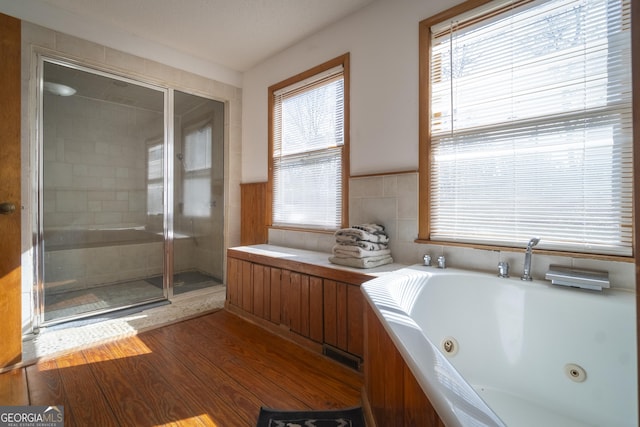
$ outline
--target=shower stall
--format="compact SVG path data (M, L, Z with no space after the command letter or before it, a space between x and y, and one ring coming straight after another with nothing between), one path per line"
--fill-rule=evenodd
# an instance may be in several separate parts
M176 294L220 285L223 276L224 184L224 103L154 84L87 67L81 64L41 55L38 62L39 97L38 128L39 148L38 181L37 256L36 327L150 303L170 300Z

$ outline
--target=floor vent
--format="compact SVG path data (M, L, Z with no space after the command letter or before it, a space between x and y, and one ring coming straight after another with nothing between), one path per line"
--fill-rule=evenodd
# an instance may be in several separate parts
M349 353L340 350L325 344L323 347L323 354L328 357L355 370L359 370L361 359L358 357Z

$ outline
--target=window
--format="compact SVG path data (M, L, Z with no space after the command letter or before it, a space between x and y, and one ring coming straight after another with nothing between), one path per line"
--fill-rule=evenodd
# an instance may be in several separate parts
M183 169L183 214L188 217L197 217L208 218L211 214L211 170L213 157L212 152L212 134L213 124L211 120L184 127L183 152L179 158Z
M163 163L163 141L160 139L147 142L147 215L163 215L163 180L164 176Z
M342 227L346 220L347 210L348 144L348 94L349 56L347 54L269 88L269 109L270 113L269 182L272 192L270 200L273 226L323 230L334 230Z
M421 116L421 209L420 238L425 240L506 246L521 246L534 236L541 237L540 247L553 250L625 256L632 255L632 113L630 23L630 0L493 1L466 12L447 12L421 23Z

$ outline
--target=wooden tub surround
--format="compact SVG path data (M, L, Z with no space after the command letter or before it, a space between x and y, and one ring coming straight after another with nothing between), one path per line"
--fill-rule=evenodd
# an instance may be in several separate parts
M364 306L365 314L365 351L364 356L367 363L364 369L363 407L368 427L382 427L386 426L407 427L446 427L439 417L391 339L371 307L365 302Z
M329 254L320 252L281 247L272 245L256 245L231 248L227 250L227 294L226 309L271 331L279 334L317 352L321 352L354 368L360 369L364 353L364 333L363 310L364 299L360 289L361 284L382 274L405 267L397 263L364 270L334 265L328 261Z

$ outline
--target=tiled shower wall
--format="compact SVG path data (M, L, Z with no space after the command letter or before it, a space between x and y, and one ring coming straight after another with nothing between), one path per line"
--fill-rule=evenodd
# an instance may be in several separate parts
M159 136L157 130L163 131L162 114L140 109L76 96L68 97L46 95L45 102L48 106L44 124L44 222L48 228L62 227L67 228L144 226L147 222L146 201L146 139Z
M446 257L448 266L497 273L497 264L501 261L509 262L513 276L521 275L524 258L524 245L522 251L510 251L484 250L457 246L422 244L414 242L418 235L418 172L412 172L370 176L352 177L349 182L349 224L376 223L384 225L390 237L390 248L395 262L409 265L421 262L424 254L429 253L434 258L442 254ZM533 269L533 278L543 280L549 265L556 264L581 268L590 268L608 271L612 287L631 290L635 290L635 267L633 262L624 262L534 254ZM330 252L335 240L333 234L271 229L269 233L269 244L326 252Z

